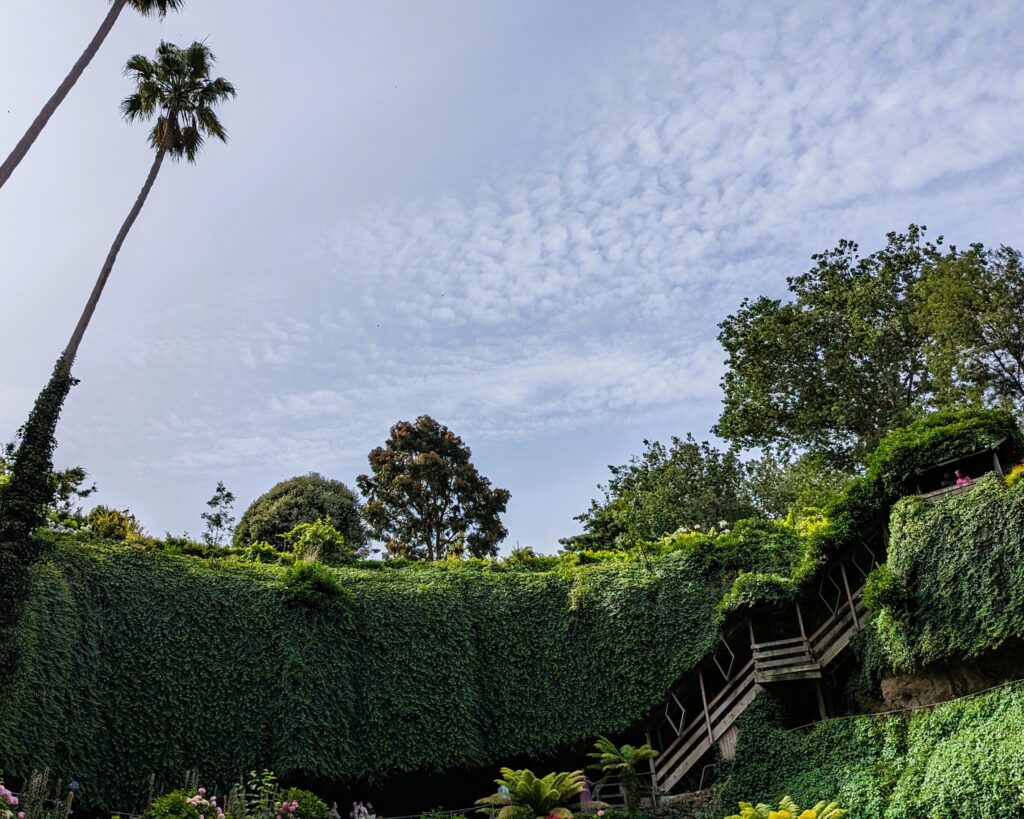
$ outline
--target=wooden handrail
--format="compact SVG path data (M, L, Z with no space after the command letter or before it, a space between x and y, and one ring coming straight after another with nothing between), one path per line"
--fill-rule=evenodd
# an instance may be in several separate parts
M723 686L713 697L702 699L703 709L692 718L654 761L659 787L669 792L700 760L731 727L761 689L756 676L759 671L777 672L778 678L818 676L817 671L829 665L848 645L853 635L858 631L866 610L863 599L863 584L854 590L846 582L846 601L810 635L765 642L751 642L752 656Z

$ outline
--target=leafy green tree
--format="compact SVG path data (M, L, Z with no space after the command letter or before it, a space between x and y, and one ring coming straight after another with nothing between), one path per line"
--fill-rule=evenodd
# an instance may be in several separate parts
M287 550L290 545L285 535L301 524L311 524L321 520L330 520L332 525L354 549L366 544L366 533L361 522L359 501L355 493L343 482L327 478L315 472L281 481L255 500L244 512L234 532L233 543L236 547L245 547L264 541L281 550Z
M364 517L373 536L383 542L391 555L434 560L467 552L475 558L497 554L498 543L508 534L500 519L510 497L506 489L492 488L489 480L481 475L470 460L471 452L458 436L429 416L421 416L414 422L400 421L393 426L385 446L376 448L368 454L372 475L359 475L357 482L366 499Z
M316 560L329 565L337 565L353 562L363 554L354 544L350 544L332 524L329 517L310 523L300 523L283 536L290 546L297 560Z
M644 441L644 451L622 466L610 466L611 478L603 487L603 501L593 500L589 509L575 518L584 524L584 534L561 539L561 543L568 551L582 551L631 548L645 541L651 541L682 528L707 528L724 521L729 525L740 519L765 514L747 478L751 468L742 461L735 449L720 451L707 442L696 442L690 434L684 439L673 437L669 448L659 442Z
M142 527L135 515L126 509L120 510L102 505L96 505L87 515L84 522L86 527L92 532L99 537L122 541L142 539L145 535Z
M747 462L747 479L751 493L758 507L772 518L783 518L792 511L799 515L811 510L820 510L839 499L840 491L853 474L849 471L837 468L818 453L811 452L789 460L784 459L774 452L768 451L761 458Z
M636 747L628 744L619 747L602 735L595 744L596 750L587 755L597 761L591 768L602 772L608 781L617 780L621 782L625 799L626 812L631 817L636 815L639 807L640 764L658 757L659 752L647 744Z
M739 310L721 323L719 339L728 355L724 387L724 408L715 433L743 447L811 448L821 452L840 465L858 462L888 431L906 423L932 404L932 381L925 362L925 338L916 319L915 287L924 270L942 259L941 237L934 243L924 240L925 227L910 226L906 233L889 233L885 248L862 258L857 245L844 239L833 249L813 256L815 266L806 273L788 279L791 301L763 298L743 302Z
M974 243L966 252L949 254L925 270L916 287L916 320L927 340L925 348L926 360L942 404L980 403L1005 404L1019 413L1024 412L1024 269L1020 252L1005 246L993 251Z
M573 813L566 805L582 793L585 783L583 771L552 773L540 778L528 769L516 770L503 767L500 771L501 777L495 780L500 789L490 796L477 800L475 804L484 806L477 812L487 814L497 819L546 819L551 816L560 819L572 819Z
M205 522L206 529L203 535L204 542L207 546L214 547L222 546L224 538L231 530L235 521L232 511L235 500L234 494L227 490L223 482L218 481L214 494L206 503L210 510L201 514L201 519Z
M0 167L0 188L4 185L15 169L27 153L46 125L96 54L124 8L129 6L145 16L155 15L162 19L171 10L179 9L183 4L183 0L113 0L111 7L96 33L70 71L33 121L29 128Z

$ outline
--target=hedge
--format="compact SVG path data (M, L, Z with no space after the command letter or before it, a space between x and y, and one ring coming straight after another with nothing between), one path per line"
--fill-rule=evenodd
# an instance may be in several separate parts
M741 717L735 759L722 765L725 776L719 795L720 803L727 806L739 801L772 802L788 794L798 803L821 798L834 799L850 810L849 819L921 819L925 817L985 816L1006 818L1024 816L1024 705L1024 685L1014 684L982 695L904 714L842 718L819 723L804 734L779 728L779 709L768 695L761 695Z
M42 768L83 783L80 798L89 807L123 811L139 806L153 771L161 782L176 786L185 770L198 770L205 783L226 785L249 770L268 767L284 778L296 773L338 783L397 772L495 765L513 755L549 752L559 745L626 728L657 702L670 685L709 651L717 635L713 612L729 576L696 568L697 555L675 554L644 564L623 562L563 568L559 571L501 571L475 562L329 570L346 593L321 592L321 604L309 604L322 577L297 577L289 568L153 554L122 546L87 545L59 536L32 570L32 588L18 634L20 659L15 682L0 696L0 763L11 776Z

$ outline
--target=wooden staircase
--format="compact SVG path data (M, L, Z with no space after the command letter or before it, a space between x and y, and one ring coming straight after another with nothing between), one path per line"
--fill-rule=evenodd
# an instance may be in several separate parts
M717 649L682 685L670 692L657 728L660 735L667 728L671 739L652 763L653 784L659 793L666 794L676 789L717 744L732 745L735 738L734 724L764 686L796 680L821 679L824 670L841 656L864 621L863 585L867 576L884 556L885 532L876 529L869 538L823 572L817 596L797 603L795 612L800 634L796 637L755 643L753 622L748 618L745 624L749 639L749 658L737 639L743 630L741 624L721 639L729 661L721 663ZM812 604L820 624L809 635L805 633L803 608ZM719 685L718 690L708 691L711 679ZM819 690L819 707L825 708ZM688 693L691 709L685 708ZM700 698L696 700L694 688L699 690ZM739 655L729 642L742 650Z

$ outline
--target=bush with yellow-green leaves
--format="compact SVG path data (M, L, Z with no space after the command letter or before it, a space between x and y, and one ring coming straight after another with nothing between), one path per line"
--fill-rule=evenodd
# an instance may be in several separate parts
M762 803L754 806L744 802L739 802L740 812L725 819L842 819L848 812L840 808L836 802L827 803L823 801L818 802L813 808L803 810L787 796L780 801L778 810Z

